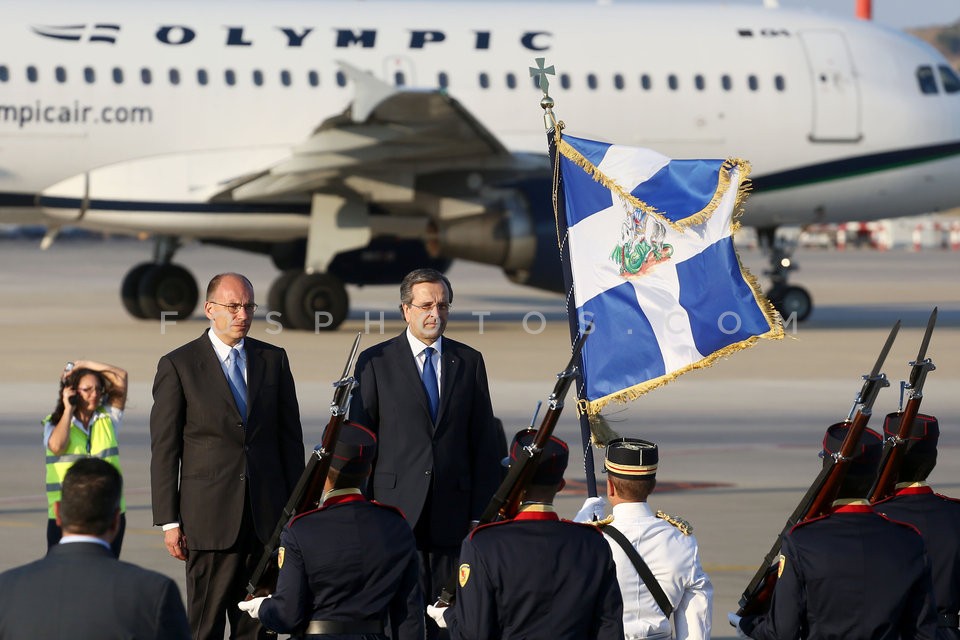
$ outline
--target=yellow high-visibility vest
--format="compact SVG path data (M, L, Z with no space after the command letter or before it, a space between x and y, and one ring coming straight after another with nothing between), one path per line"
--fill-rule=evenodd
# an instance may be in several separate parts
M108 412L102 407L98 407L95 411L90 423L90 431L89 436L71 420L68 445L61 455L54 454L47 446L46 451L46 491L48 499L48 518L55 519L54 504L61 499L62 481L67 471L75 461L88 456L101 458L111 463L122 476L122 471L119 461L119 448L113 423ZM121 513L125 512L125 499L121 496ZM43 422L49 422L52 416L47 416Z

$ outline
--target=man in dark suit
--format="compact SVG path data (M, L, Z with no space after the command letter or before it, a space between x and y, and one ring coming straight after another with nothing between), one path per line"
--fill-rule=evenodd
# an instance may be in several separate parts
M360 491L367 481L376 451L376 437L365 428L345 422L341 428L324 487L321 508L297 515L282 533L279 554L279 575L275 592L269 597L260 597L239 603L239 608L260 619L267 628L280 633L304 632L307 637L383 639L388 628L391 640L423 640L424 628L423 605L419 587L419 560L410 526L396 508L366 500Z
M64 534L59 543L50 548L45 558L0 574L0 638L12 640L40 638L51 640L85 638L189 639L190 635L183 604L176 584L165 576L116 559L109 546L119 529L122 480L119 473L110 463L98 458L83 458L73 464L64 476L61 500L55 504L56 520Z
M462 543L455 604L449 608L427 607L431 618L448 627L453 640L484 640L492 638L534 638L574 640L620 640L624 638L623 603L611 549L596 526L560 520L553 506L555 495L565 486L563 476L569 458L568 445L558 438L550 437L543 446L539 461L522 495L518 513L514 518L478 527ZM522 451L535 441L536 429L525 429L516 434L510 448L510 463L516 463Z
M502 448L494 420L483 356L476 350L443 336L453 295L449 280L434 269L420 269L407 274L400 286L401 309L408 327L401 335L363 351L358 360L355 376L360 384L351 408L351 420L367 427L377 434L379 448L369 492L377 501L401 508L414 530L421 561L421 587L426 601L431 601L455 574L460 543L468 532L472 520L478 520L502 478L498 450ZM427 629L432 638L438 632L431 621Z
M154 403L151 415L151 477L154 523L164 527L164 542L171 556L186 562L188 618L195 638L223 639L226 618L230 621L232 637L252 638L265 633L257 623L238 611L235 603L246 595L245 586L305 465L302 432L294 383L286 353L281 348L247 337L255 309L253 285L241 274L229 273L215 276L207 287L205 312L212 325L201 337L160 358L153 389Z
M875 504L876 510L892 519L913 525L920 531L925 541L931 562L934 596L937 606L937 640L960 640L960 621L957 616L960 609L960 538L956 535L960 528L960 500L935 493L927 479L937 462L937 446L940 432L937 417L918 413L905 441L898 445L904 447L894 495ZM896 413L887 415L884 425L885 437L894 439L899 433L901 414Z

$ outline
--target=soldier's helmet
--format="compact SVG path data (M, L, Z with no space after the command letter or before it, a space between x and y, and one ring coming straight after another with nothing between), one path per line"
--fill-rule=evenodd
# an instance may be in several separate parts
M925 480L936 464L937 458L937 448L940 432L938 420L934 416L918 413L910 430L900 446L904 446L898 478L899 482L912 482ZM884 435L888 438L897 437L899 432L902 414L898 413L892 413L887 415L884 421Z
M569 458L569 452L567 443L552 435L543 447L539 463L532 477L530 484L540 486L555 486L561 483ZM528 428L520 431L515 435L510 446L508 458L503 461L512 466L520 457L525 449L533 444L537 430Z

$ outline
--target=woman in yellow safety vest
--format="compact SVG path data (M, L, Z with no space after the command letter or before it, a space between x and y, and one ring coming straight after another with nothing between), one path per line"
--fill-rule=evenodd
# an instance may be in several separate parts
M47 536L48 548L59 542L63 532L55 520L54 504L61 499L61 484L68 468L78 459L89 456L99 457L111 463L121 472L116 432L120 424L127 395L127 371L114 366L87 360L67 363L61 376L59 396L55 410L43 420L46 455L46 491L48 499L48 517ZM115 556L119 556L126 524L125 501L121 497L121 510L120 529L111 546Z

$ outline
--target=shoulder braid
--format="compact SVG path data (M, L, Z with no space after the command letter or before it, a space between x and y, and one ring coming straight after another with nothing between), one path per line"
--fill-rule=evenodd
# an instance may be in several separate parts
M680 517L671 515L659 510L656 513L656 517L662 519L677 528L682 533L685 535L691 535L693 532L693 527L688 521Z

